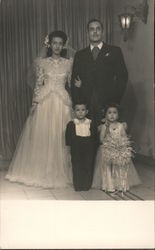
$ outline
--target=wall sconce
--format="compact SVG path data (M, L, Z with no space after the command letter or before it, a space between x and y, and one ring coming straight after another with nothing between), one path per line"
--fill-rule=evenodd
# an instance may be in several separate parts
M119 17L120 25L123 31L124 37L124 41L127 41L128 40L128 36L131 26L131 25L133 18L133 14L125 13L124 14L120 14Z
M133 7L134 6L125 6L125 10L124 13L123 13L118 16L119 18L121 28L123 31L124 37L124 41L127 41L128 39L129 33L131 29L131 27L134 21L137 21L135 20L139 19L146 24L147 23L148 9L148 5L147 0L143 0L143 2L137 6Z

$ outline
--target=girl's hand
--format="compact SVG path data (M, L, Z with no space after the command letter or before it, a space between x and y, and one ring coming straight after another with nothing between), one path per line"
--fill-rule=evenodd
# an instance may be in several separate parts
M76 87L80 88L82 84L82 82L80 78L79 77L78 75L76 79L75 78L75 83L74 83Z
M101 122L103 123L101 124L105 124L106 120L106 118L102 118Z
M110 124L108 120L105 118L105 123L104 123L106 127L109 127Z

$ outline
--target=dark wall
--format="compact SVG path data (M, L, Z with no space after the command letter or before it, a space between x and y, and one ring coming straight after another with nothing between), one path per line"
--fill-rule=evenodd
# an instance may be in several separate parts
M134 7L138 6L144 1L140 0L116 0L118 1L113 0L114 8L114 35L113 33L114 40L114 44L121 46L123 51L129 74L129 81L128 86L126 92L122 101L122 106L124 119L128 120L129 128L130 132L135 143L136 151L141 154L148 156L155 157L154 148L154 33L153 35L154 27L154 0L149 0L148 3L149 7L147 24L143 23L139 18L135 18L134 21L133 28L130 33L128 41L124 42L122 33L119 24L118 15L124 11L124 7L129 5Z

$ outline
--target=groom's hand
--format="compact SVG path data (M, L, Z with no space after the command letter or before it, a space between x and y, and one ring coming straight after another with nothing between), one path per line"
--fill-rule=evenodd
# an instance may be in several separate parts
M79 77L78 75L76 79L75 78L75 83L74 83L76 87L80 88L82 84L82 82L80 78Z

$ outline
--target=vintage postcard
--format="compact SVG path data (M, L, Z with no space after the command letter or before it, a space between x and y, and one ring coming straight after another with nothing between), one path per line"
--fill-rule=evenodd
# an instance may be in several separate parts
M155 164L154 99L154 0L148 0L19 0L0 0L0 52L1 56L0 71L0 182L0 248L5 249L132 249L149 249L154 248L154 168Z

